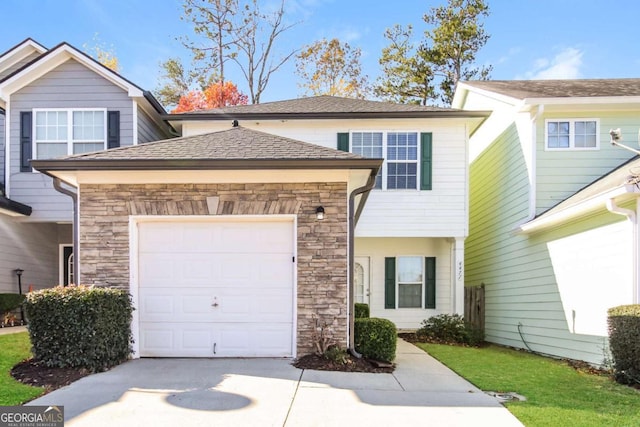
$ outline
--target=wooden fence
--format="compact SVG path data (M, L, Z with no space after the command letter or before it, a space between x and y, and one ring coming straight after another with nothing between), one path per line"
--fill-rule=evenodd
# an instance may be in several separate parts
M467 323L475 329L480 330L484 332L485 322L485 285L481 284L480 286L470 287L464 287L464 318Z

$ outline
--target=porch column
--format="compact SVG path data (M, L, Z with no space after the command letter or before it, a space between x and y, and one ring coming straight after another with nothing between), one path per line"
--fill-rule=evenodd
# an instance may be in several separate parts
M464 256L464 238L460 237L453 238L453 260L452 258L454 274L452 283L453 285L453 291L452 312L462 315L464 314Z

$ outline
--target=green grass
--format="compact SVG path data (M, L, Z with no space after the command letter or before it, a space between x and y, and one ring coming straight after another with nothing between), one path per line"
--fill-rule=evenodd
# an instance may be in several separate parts
M18 363L31 357L31 347L28 332L3 335L0 336L0 406L8 406L19 405L35 398L45 393L45 388L25 385L13 379L10 374L11 368Z
M564 362L498 346L475 348L430 344L417 344L423 349L482 390L488 391L515 392L526 397L528 401L509 403L505 405L526 427L578 426L582 427L601 426L640 426L640 392L629 387L618 384L606 376L595 375L577 371Z

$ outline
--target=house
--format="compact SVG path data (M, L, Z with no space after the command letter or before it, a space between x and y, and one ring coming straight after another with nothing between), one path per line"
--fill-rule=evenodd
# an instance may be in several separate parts
M130 288L136 308L133 324L135 356L295 356L312 352L316 322L329 324L329 332L340 346L353 348L353 302L369 303L372 316L390 318L399 328L418 328L422 320L436 314L463 312L464 242L468 232L467 139L488 113L321 96L163 116L181 134L180 138L32 163L36 169L75 188L78 195L80 274L82 283Z
M491 110L491 115L470 138L470 233L466 246L466 286L485 285L486 337L488 341L556 356L601 364L607 356L607 309L617 305L638 303L639 286L638 271L638 177L640 164L632 151L610 144L610 130L620 128L623 142L635 146L640 125L640 79L596 79L592 80L508 81L461 82L457 88L452 106L466 110Z
M30 38L0 54L0 220L0 292L18 292L16 269L23 269L22 281L24 290L73 283L73 204L71 198L55 190L51 178L31 168L29 160L105 149L109 147L134 145L172 136L172 129L161 117L166 113L150 94L111 70L106 68L69 44L63 43L48 49Z

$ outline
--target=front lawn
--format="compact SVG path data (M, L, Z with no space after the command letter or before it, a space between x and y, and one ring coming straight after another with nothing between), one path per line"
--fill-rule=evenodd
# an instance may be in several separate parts
M640 426L640 391L616 383L607 376L596 375L576 370L564 362L498 346L490 346L482 348L473 348L433 344L416 344L421 348L484 391L515 392L526 397L527 401L509 403L505 405L526 427L579 426L583 427L600 426Z
M18 363L31 357L31 344L29 340L29 336L26 331L21 333L2 335L0 337L0 406L8 406L19 405L44 394L45 389L41 387L34 387L22 384L12 378L10 372L12 367Z

